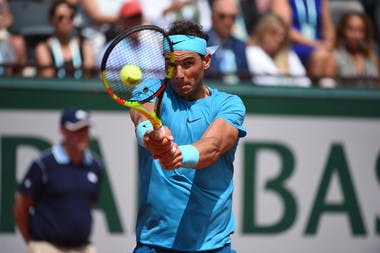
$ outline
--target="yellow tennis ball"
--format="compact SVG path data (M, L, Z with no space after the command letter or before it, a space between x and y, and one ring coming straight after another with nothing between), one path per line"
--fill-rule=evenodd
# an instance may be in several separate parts
M141 70L138 66L130 64L126 65L120 70L120 78L123 84L132 86L136 85L140 82L142 78L142 74Z

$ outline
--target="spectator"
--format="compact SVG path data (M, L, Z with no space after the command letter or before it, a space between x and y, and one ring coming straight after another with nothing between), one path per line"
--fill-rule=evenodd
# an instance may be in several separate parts
M13 24L13 16L9 8L7 0L0 0L0 65L4 64L5 65L10 64L16 66L13 68L8 68L5 66L0 66L0 75L5 74L10 74L14 73L18 74L22 74L22 69L26 63L27 55L26 50L26 46L24 38L20 35L11 34L7 29Z
M52 3L49 13L49 18L54 30L53 35L46 40L39 43L36 48L35 52L37 64L39 68L39 75L43 77L56 77L60 78L69 77L77 78L88 77L93 66L94 58L92 48L88 41L85 40L79 36L75 35L73 20L75 13L75 7L64 0L58 0Z
M374 48L373 29L372 24L366 14L361 12L346 12L341 18L337 25L335 48L336 70L336 76L341 80L337 83L344 86L367 87L374 87L379 85L378 79L379 77L378 66L379 62Z
M118 14L118 18L116 22L115 23L115 30L118 34L130 28L138 25L142 25L144 23L143 16L143 11L140 4L138 0L129 0L123 4L119 10ZM107 42L105 46L103 47L102 52L99 56L97 60L97 64L99 68L105 51L113 40L112 38L111 40ZM138 40L137 36L136 38L136 42Z
M118 11L120 7L126 0L115 0L111 1L107 0L67 0L72 4L76 6L77 10L74 21L74 25L79 34L87 40L89 41L92 47L95 61L98 57L107 40L107 32L110 32L112 34L113 25L117 22L117 17ZM111 37L115 35L115 34L109 36ZM108 8L103 8L106 6Z
M116 47L113 49L113 53L109 57L108 62L108 66L116 69L120 69L127 63L132 64L130 55L134 55L134 63L142 68L155 68L163 69L164 67L161 62L155 62L151 60L151 57L147 57L147 52L151 52L152 49L147 49L150 45L147 44L149 43L141 44L139 38L135 32L135 36L125 39L122 43L118 43ZM119 32L124 31L134 26L141 25L144 23L143 16L143 11L140 4L138 0L129 0L123 4L119 12L117 26ZM108 47L112 41L111 39L105 46L97 61L98 68L100 67L103 56L105 51ZM122 59L117 57L125 55L130 57ZM133 51L133 54L125 54L128 51Z
M278 15L284 19L291 26L290 37L293 48L306 68L309 76L316 82L320 82L320 85L325 86L333 85L333 81L331 78L333 75L332 71L333 58L332 49L334 41L334 26L329 8L328 0L314 0L310 1L296 0L273 0L271 8L274 14Z
M290 48L289 37L289 26L278 16L272 14L269 14L262 16L257 25L255 31L251 36L246 49L248 64L253 75L253 83L259 85L270 85L293 86L307 87L311 84L310 80L306 77L306 71L300 60L293 50Z
M63 138L62 142L45 151L35 160L31 164L19 186L19 193L15 201L14 210L17 225L28 247L28 253L54 252L61 253L69 253L73 252L84 253L96 253L95 248L89 241L92 225L91 208L97 200L100 193L101 171L101 164L97 157L88 149L89 141L89 129L91 125L89 112L78 108L69 108L62 112L60 120L60 132Z
M148 22L163 28L167 28L170 23L176 20L187 20L195 22L201 24L204 29L208 29L211 27L210 12L210 8L208 0L162 0L158 1L152 0L140 0L142 7L144 15Z
M233 30L235 23L235 19L238 14L238 10L234 0L214 0L211 5L212 17L211 15L212 23L212 28L207 33L209 37L208 46L219 46L215 53L214 53L210 68L208 70L208 77L219 77L222 75L225 83L230 84L234 84L239 81L238 74L246 74L249 72L248 67L245 50L245 42L233 35Z
M376 0L359 0L359 1L362 5L366 13L370 19L373 25L374 30L375 46L377 50L377 54L379 58L380 56L380 1Z
M270 10L270 4L271 0L241 0L240 2L242 13L242 17L243 15L246 30L248 34L252 33L258 22L261 18L263 15L267 14Z

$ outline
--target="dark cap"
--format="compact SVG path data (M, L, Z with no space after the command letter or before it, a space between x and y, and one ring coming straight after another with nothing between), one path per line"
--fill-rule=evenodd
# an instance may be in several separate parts
M75 107L65 109L62 113L60 121L60 125L66 129L70 131L76 131L84 127L92 126L91 125L90 116L89 112L83 109Z

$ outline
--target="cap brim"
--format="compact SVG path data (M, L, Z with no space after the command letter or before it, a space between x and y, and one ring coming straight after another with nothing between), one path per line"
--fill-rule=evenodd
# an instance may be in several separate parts
M82 128L86 127L90 127L92 125L91 121L87 120L82 120L84 121L79 121L75 123L70 122L66 122L64 125L64 128L70 131L76 131Z

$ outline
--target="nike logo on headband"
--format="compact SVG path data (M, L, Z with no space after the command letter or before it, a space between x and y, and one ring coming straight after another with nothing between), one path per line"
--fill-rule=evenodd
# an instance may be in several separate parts
M173 46L177 44L185 41L186 40L182 40L180 41L172 42L172 44Z
M201 54L202 55L206 55L207 53L206 46L207 48L207 43L205 39L198 37L190 35L178 34L174 35L169 35L169 38L171 42L171 44L174 50L181 50L190 51ZM166 52L170 50L169 45L168 45L164 43L164 52Z

